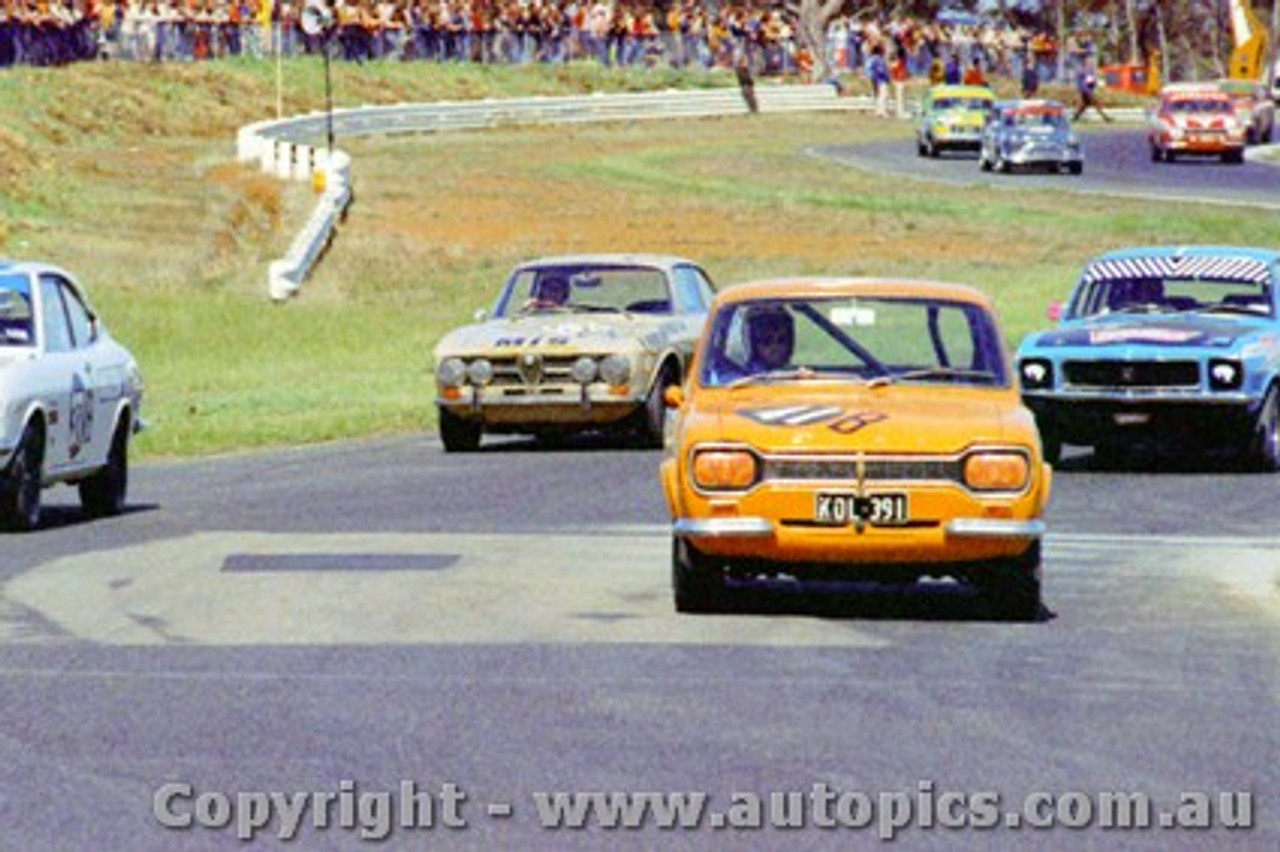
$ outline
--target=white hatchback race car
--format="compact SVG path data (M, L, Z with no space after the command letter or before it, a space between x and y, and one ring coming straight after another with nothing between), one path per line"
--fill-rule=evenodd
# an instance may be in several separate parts
M15 531L33 530L40 524L42 488L59 483L78 484L83 509L90 517L118 514L124 507L128 476L128 447L132 436L143 427L139 412L144 385L133 355L112 338L90 306L73 276L47 263L0 260L0 525Z
M483 433L523 433L551 442L578 431L603 430L631 432L647 446L661 446L665 419L664 390L681 382L715 291L710 278L698 264L680 257L634 254L591 254L546 257L522 263L511 273L489 316L478 315L477 322L451 331L435 347L436 402L442 442L447 453L477 450Z

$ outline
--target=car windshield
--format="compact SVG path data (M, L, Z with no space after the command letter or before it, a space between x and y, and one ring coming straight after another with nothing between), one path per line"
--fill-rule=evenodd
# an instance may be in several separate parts
M983 307L965 302L901 297L848 298L812 297L728 303L717 311L702 342L699 382L705 387L734 387L757 383L826 381L863 384L914 383L1007 386L1003 345L992 316Z
M1231 101L1224 99L1202 98L1204 99L1184 99L1174 100L1169 103L1168 110L1172 112L1201 113L1223 113L1232 111Z
M932 107L938 111L963 109L970 110L989 110L994 102L980 97L943 97L935 100Z
M33 322L29 280L26 276L8 275L0 275L0 346L28 346L34 344Z
M1175 276L1154 276L1150 277L1117 277L1094 280L1080 288L1073 301L1069 317L1084 317L1117 313L1177 313L1189 311L1273 315L1270 286L1264 282L1227 277L1179 278Z
M660 269L644 266L567 264L521 268L512 276L500 297L494 311L495 317L512 317L541 312L624 312L658 314L671 314L673 310L667 275Z
M1036 110L1032 111L1022 111L1011 114L1006 123L1015 126L1023 128L1054 128L1066 126L1066 118L1062 111Z

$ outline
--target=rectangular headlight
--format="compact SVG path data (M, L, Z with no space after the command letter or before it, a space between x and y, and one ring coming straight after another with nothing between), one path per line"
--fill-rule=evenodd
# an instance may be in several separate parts
M696 486L705 490L745 490L755 484L758 474L758 463L755 455L746 450L734 449L702 450L695 455L693 465L693 479Z
M1022 453L993 451L991 452L977 452L970 455L964 461L964 483L971 489L977 491L1020 491L1026 486L1029 470L1027 459Z

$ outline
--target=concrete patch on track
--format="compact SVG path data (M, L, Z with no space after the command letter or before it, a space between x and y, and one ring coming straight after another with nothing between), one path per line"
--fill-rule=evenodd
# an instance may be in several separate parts
M1280 538L1265 538L1217 536L1136 536L1075 534L1050 537L1049 558L1082 548L1104 548L1113 552L1136 551L1152 554L1150 564L1158 566L1161 572L1172 571L1209 577L1235 599L1280 618L1280 559L1274 555L1280 551Z
M110 645L263 645L613 643L879 648L890 643L874 625L859 620L776 613L684 618L672 612L669 581L669 534L665 527L630 527L584 534L561 532L534 535L209 533L58 559L6 583L0 593L0 641L14 643L89 641ZM1210 582L1242 606L1280 617L1280 565L1274 557L1280 539L1050 534L1045 547L1046 602L1052 610L1093 609L1093 597L1119 581L1126 594L1149 598L1143 588L1168 594L1185 579L1189 606Z
M831 624L806 618L750 616L690 618L674 614L669 589L670 543L666 536L649 535L296 535L249 533L202 533L193 536L57 560L7 583L2 593L11 606L21 606L75 638L112 645L187 643L195 645L336 644L634 643L878 647L886 643L848 623ZM2 641L37 641L33 635L5 631Z

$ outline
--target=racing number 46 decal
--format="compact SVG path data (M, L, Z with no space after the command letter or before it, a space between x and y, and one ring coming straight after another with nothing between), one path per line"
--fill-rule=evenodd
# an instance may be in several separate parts
M879 412L854 412L840 418L830 424L831 429L841 434L850 434L870 425L887 419L887 415Z
M887 415L876 411L848 411L836 406L790 406L743 410L741 414L765 425L788 427L800 427L825 422L829 428L840 434L851 434L865 427L887 419Z
M91 442L93 429L94 409L93 391L85 383L77 372L72 379L68 423L69 433L68 454L71 459L75 459L84 448Z

